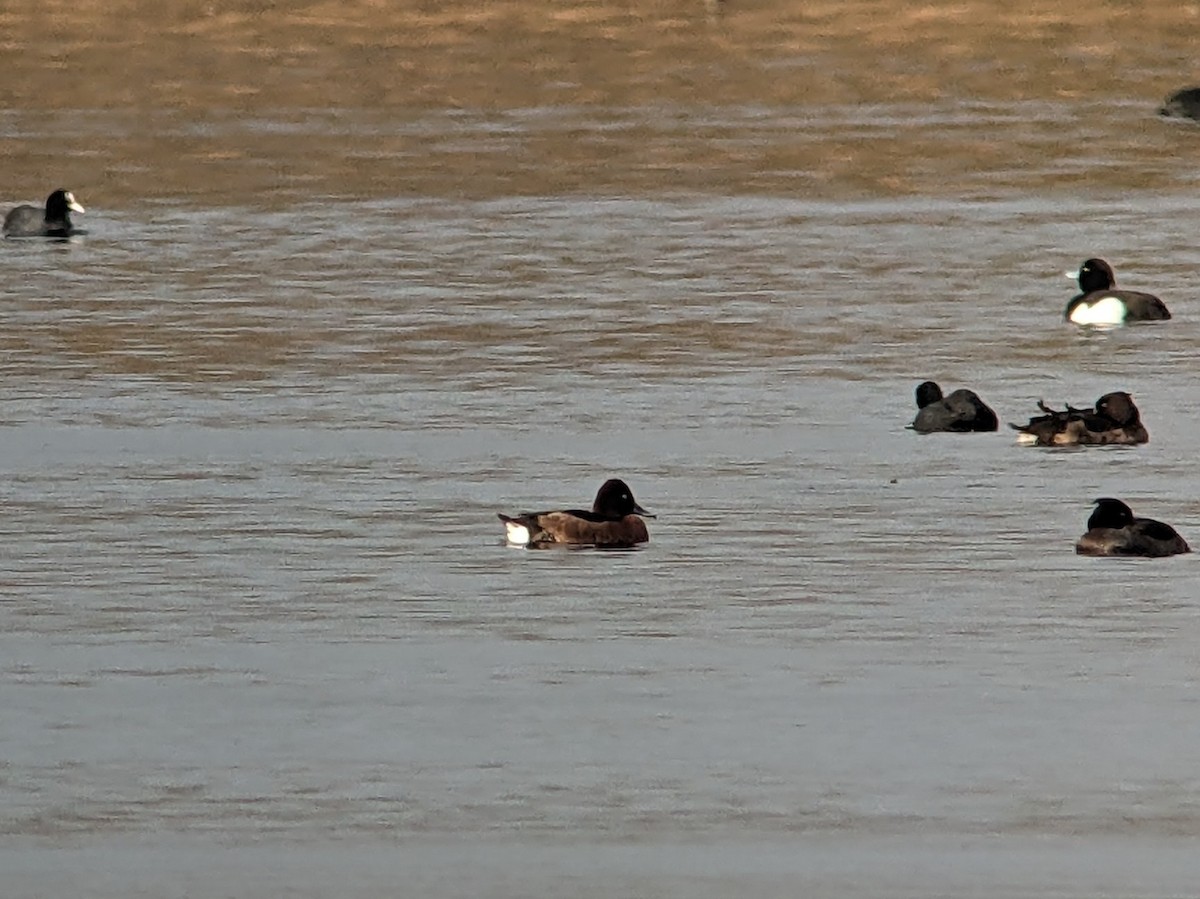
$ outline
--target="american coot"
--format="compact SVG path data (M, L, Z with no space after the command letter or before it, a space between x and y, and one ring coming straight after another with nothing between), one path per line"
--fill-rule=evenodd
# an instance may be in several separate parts
M1040 400L1037 407L1046 414L1032 418L1027 425L1010 424L1018 433L1018 443L1029 445L1052 446L1077 445L1134 445L1149 442L1148 432L1140 420L1140 413L1130 394L1123 392L1113 392L1104 395L1096 401L1094 409L1080 409L1068 405L1061 411L1052 409Z
M910 428L921 433L944 432L973 432L996 431L998 427L997 415L972 390L959 389L944 397L938 384L932 381L925 381L916 388L916 401L919 410Z
M1159 110L1161 116L1185 118L1195 120L1200 120L1200 87L1191 87L1178 90L1168 96Z
M1081 292L1069 302L1064 316L1067 321L1082 325L1113 325L1127 322L1168 320L1172 315L1160 299L1148 293L1116 289L1113 269L1105 260L1092 257L1084 262L1076 276Z
M514 516L498 515L505 525L507 539L510 544L538 548L560 544L605 547L628 547L649 541L648 529L640 516L655 517L639 506L626 483L618 479L610 479L603 484L597 494L591 511L570 510L524 513Z
M1123 501L1111 498L1102 498L1095 501L1096 507L1089 518L1086 533L1076 542L1076 553L1084 555L1161 557L1190 552L1188 544L1171 526L1153 519L1137 518Z
M77 202L71 192L63 189L58 189L51 193L46 201L44 209L29 205L18 206L9 211L3 223L3 235L10 237L29 237L38 236L67 237L79 232L73 227L70 217L70 212L85 213L84 207Z

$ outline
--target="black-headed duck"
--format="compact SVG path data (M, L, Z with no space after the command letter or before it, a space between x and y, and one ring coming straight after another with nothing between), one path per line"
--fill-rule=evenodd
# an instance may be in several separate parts
M961 388L944 397L938 384L932 381L925 381L916 388L916 402L919 410L910 428L920 433L945 432L973 432L996 431L998 427L997 415L973 391Z
M1096 507L1087 521L1087 532L1076 542L1076 552L1081 555L1162 557L1191 552L1188 545L1172 526L1153 519L1135 517L1128 505L1118 499L1102 498L1095 501Z
M557 545L579 545L609 548L631 547L650 540L643 517L655 518L636 502L629 487L621 479L610 479L601 486L590 511L576 509L527 513L511 516L499 514L500 520L504 522L508 544L537 548Z
M1157 297L1148 293L1115 288L1115 276L1112 268L1104 259L1090 258L1083 263L1076 276L1081 293L1074 297L1066 308L1064 316L1067 321L1081 325L1114 325L1130 322L1169 320L1172 316L1163 302Z
M78 203L71 192L63 189L58 189L51 193L45 203L44 209L31 205L21 205L10 210L4 219L3 234L8 237L33 237L37 236L68 237L77 232L71 221L70 212L85 213L84 207Z

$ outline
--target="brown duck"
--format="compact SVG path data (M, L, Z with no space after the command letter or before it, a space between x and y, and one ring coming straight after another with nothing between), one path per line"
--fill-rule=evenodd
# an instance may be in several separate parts
M610 479L601 486L590 511L575 509L526 513L510 516L499 512L498 517L504 522L507 540L512 545L539 548L557 545L579 545L609 548L624 548L647 542L649 535L643 517L655 518L636 502L629 487L621 479Z
M1037 407L1046 414L1032 418L1027 425L1010 424L1018 433L1018 443L1043 446L1095 445L1134 445L1149 442L1148 432L1140 420L1140 414L1130 394L1123 392L1112 392L1104 395L1096 401L1094 409L1080 409L1068 405L1062 410L1054 410L1040 400Z

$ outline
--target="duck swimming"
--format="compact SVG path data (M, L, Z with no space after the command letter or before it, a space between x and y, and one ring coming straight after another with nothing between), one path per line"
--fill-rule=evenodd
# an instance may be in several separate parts
M1091 445L1135 445L1149 442L1148 432L1140 420L1140 413L1130 394L1123 392L1114 392L1103 395L1096 401L1094 409L1080 409L1067 405L1064 410L1054 410L1040 400L1037 407L1046 414L1032 418L1027 425L1010 424L1018 433L1017 442L1026 445L1054 446Z
M3 234L7 237L32 237L37 236L68 237L77 232L71 221L70 212L85 213L84 207L78 203L72 193L64 189L58 189L51 193L45 203L44 209L31 205L22 205L14 208L6 215L3 226Z
M999 421L994 411L983 402L975 392L961 388L944 397L938 384L932 381L925 381L916 387L916 402L919 410L910 428L920 433L947 432L974 432L997 431Z
M538 548L556 545L586 545L608 548L630 547L650 540L643 517L655 518L636 502L629 487L621 479L610 479L600 487L590 511L575 509L527 513L510 516L498 512L498 516L505 526L507 541L513 545Z
M1191 552L1188 545L1172 526L1153 519L1135 517L1130 507L1120 500L1111 498L1095 499L1096 508L1088 519L1086 533L1076 542L1076 552L1080 555L1162 557Z
M1081 292L1071 300L1066 308L1064 316L1067 321L1081 325L1113 325L1132 322L1169 320L1172 316L1163 302L1157 297L1148 293L1115 288L1115 275L1111 266L1103 259L1091 258L1084 262L1076 275Z

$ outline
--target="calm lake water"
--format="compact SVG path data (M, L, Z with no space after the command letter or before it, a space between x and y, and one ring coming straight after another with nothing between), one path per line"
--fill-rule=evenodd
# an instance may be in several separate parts
M911 19L893 46L865 3L813 8L826 48L784 7L654 5L640 22L610 3L565 7L540 25L541 4L512 2L482 25L471 9L380 11L395 41L363 50L371 9L306 6L278 15L239 4L145 25L182 49L190 37L241 62L194 76L198 47L170 63L89 3L76 23L20 3L10 22L28 74L0 95L0 134L14 173L1 206L37 200L62 181L87 208L85 237L0 243L0 710L0 861L6 898L428 897L1167 896L1194 891L1200 830L1200 636L1195 559L1095 560L1072 553L1095 497L1117 495L1200 544L1197 401L1200 128L1157 120L1155 105L1189 74L1163 60L1180 39L1171 8L1151 4L1120 77L1088 80L1116 50L1058 21L1068 55L1033 41L1011 97L978 72L997 33L979 26L922 58L922 39L958 33L958 7ZM1011 434L915 436L912 390L924 378L976 389L1005 422L1028 420L1038 402L1088 404L1109 390L1130 390L1152 435L1146 447L1054 452L1016 446ZM495 512L586 504L606 477L623 476L654 519L651 543L634 552L527 551L505 547ZM1113 262L1121 285L1157 292L1176 315L1166 324L1084 332L1060 321L1075 285L1062 274L1093 254ZM77 95L29 56L53 39L82 61ZM690 48L709 42L715 67L762 64L706 97ZM415 54L399 75L425 86L403 107L370 54ZM496 82L469 77L515 35L536 51L498 55ZM103 50L132 59L124 88ZM266 50L248 38L274 27L287 39ZM356 84L343 106L325 75ZM1105 29L1130 26L1120 10L1105 10ZM305 77L287 83L272 52Z

